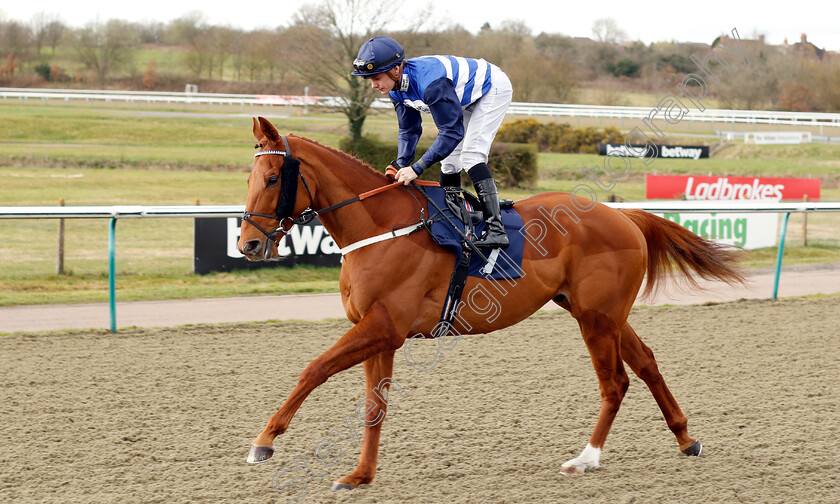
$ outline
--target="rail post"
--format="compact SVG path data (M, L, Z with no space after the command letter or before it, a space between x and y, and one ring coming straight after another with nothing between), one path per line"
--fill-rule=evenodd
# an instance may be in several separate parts
M803 212L802 235L803 235L802 242L802 247L806 247L808 243L807 232L808 218L808 214L807 210ZM808 201L808 197L807 193L804 197L804 201L806 202Z
M783 256L788 220L790 216L790 212L786 212L783 218L782 227L780 237L780 242L778 248L777 259L773 292L773 299L777 299L778 290L782 260Z
M112 217L110 220L108 240L109 258L109 296L110 318L110 328L112 333L117 333L116 320L115 287L115 235L116 217Z
M59 219L58 231L56 275L64 275L64 264L65 242L65 223L64 219ZM59 206L65 206L65 201L62 197L59 201Z

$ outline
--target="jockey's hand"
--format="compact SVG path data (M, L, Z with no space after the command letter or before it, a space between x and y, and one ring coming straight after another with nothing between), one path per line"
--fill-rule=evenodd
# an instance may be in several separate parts
M419 176L417 174L411 167L406 167L401 169L397 173L396 180L403 183L404 185L408 185Z
M386 178L389 183L395 182L396 178L399 168L393 163L386 168L385 173Z

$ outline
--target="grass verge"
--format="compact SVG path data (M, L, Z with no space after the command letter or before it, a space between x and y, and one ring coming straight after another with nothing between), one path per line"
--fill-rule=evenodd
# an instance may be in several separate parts
M262 109L211 111L197 108L130 105L90 106L1 102L0 113L0 206L54 206L61 197L69 205L142 205L242 204L248 192L245 183L252 150L251 115L269 115L282 132L294 132L334 147L346 132L346 120L338 114L282 117L283 111ZM192 274L193 225L190 219L122 219L117 226L117 298L122 301L225 296L333 292L338 290L338 268L277 268L200 276ZM0 305L94 302L107 300L107 220L68 220L66 224L65 275L55 275L57 223L53 220L0 220ZM628 201L644 199L644 173L708 173L734 175L811 175L834 181L840 147L827 145L802 146L728 147L713 159L698 161L657 159L650 168L635 162L628 177L617 181L612 191L598 191L598 199L605 202L611 194ZM839 214L822 214L809 217L809 246L801 246L801 216L792 215L783 265L840 261ZM569 191L584 180L583 166L598 167L604 159L595 155L542 153L539 158L541 176L535 191L503 189L502 197L518 199L544 190ZM386 139L395 135L393 117L373 116L366 121L366 131ZM744 266L754 268L775 265L776 248L748 252ZM840 200L840 189L834 186L823 189L823 200Z
M242 271L202 275L180 274L119 273L116 282L116 296L119 301L158 300L263 295L308 294L338 291L339 267L321 268L305 266L291 268L278 267L252 271ZM71 303L108 302L108 274L79 274L66 275L49 274L16 278L0 278L0 306Z

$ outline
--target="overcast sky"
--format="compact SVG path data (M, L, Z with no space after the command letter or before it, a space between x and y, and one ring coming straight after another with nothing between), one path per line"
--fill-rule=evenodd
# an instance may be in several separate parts
M613 17L632 40L640 40L647 44L658 41L704 42L710 43L719 35L737 28L742 38L752 38L758 34L764 34L769 44L781 44L786 36L790 43L798 42L804 32L817 47L840 52L840 2L836 0L784 1L776 5L766 2L730 0L686 1L647 0L643 2L604 0L595 2L577 1L553 4L547 0L483 0L473 1L431 0L435 15L443 20L442 24L457 23L474 33L486 22L495 27L505 20L522 20L535 35L544 32L575 36L591 37L592 22L601 17ZM37 13L57 14L67 24L78 28L93 20L121 19L131 21L156 21L167 22L195 10L203 12L208 22L214 25L228 25L248 30L261 27L272 28L289 24L291 15L302 5L315 2L304 0L235 3L191 0L146 0L141 2L93 1L71 2L64 0L39 0L26 2L5 2L0 9L0 17L27 22ZM401 15L419 10L426 0L405 3Z

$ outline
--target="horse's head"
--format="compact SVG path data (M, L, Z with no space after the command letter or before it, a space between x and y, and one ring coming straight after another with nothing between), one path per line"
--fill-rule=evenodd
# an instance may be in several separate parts
M300 174L299 167L300 161L292 156L287 139L279 134L273 125L263 117L253 120L253 133L257 141L253 168L247 180L249 191L238 246L239 250L250 260L264 260L278 257L277 242L290 227L292 219L299 216L311 203L311 196L304 184L299 184Z

